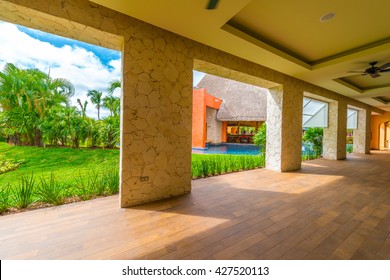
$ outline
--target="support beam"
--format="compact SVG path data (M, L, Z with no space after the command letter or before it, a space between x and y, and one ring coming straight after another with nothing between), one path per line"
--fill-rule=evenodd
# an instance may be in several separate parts
M136 39L132 37L125 41L123 56L123 85L121 163L121 181L120 194L122 207L126 207L179 195L190 192L191 188L191 148L192 108L192 72L193 60L182 53L182 49L174 48L181 39L176 36L163 33L163 37L156 37L153 28L143 30L142 36ZM156 42L164 42L165 48L160 48L154 44L149 44L153 37Z
M323 158L327 159L336 160L346 159L346 138L347 116L347 103L340 101L329 102L329 118L328 127L324 128L323 143Z
M358 128L354 130L353 135L353 141L354 153L370 154L371 128L371 111L362 109L358 111Z
M302 117L303 95L303 91L292 86L280 86L269 89L267 99L267 132L266 155L266 168L272 170L283 172L297 170L301 168L301 156L302 134Z

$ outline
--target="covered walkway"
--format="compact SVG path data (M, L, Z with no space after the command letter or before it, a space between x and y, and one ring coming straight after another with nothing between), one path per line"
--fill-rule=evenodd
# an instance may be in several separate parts
M125 209L118 207L118 196L111 197L1 217L0 222L0 259L390 259L390 181L388 170L390 163L390 151L375 151L369 155L350 155L346 161L313 160L303 163L302 170L288 173L278 173L261 169L192 181L192 193L174 198Z

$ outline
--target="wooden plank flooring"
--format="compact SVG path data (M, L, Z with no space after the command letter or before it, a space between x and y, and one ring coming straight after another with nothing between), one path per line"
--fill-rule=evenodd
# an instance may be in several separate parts
M0 217L0 259L390 259L390 176L388 170L390 166L390 152L376 151L369 155L351 155L344 161L315 160L304 163L301 172L277 173L266 170L255 170L193 181L192 194L127 209L119 209L118 196Z

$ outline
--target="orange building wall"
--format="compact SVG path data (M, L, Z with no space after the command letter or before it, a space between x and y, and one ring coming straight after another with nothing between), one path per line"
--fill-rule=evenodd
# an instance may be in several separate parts
M227 142L227 123L228 122L224 121L222 123L222 142Z
M219 109L222 103L222 100L211 95L206 92L206 89L202 88L193 90L192 125L192 147L197 148L205 148L206 146L207 131L206 130L206 107L214 108L215 109Z
M371 148L374 149L379 149L379 143L380 129L380 125L385 122L390 121L390 112L386 112L385 114L381 115L373 115L371 118L371 135L372 133L371 142Z

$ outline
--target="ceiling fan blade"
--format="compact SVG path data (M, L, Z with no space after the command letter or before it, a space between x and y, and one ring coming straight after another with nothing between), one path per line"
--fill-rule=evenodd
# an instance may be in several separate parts
M378 72L382 73L386 72L390 72L390 69L383 69L385 70L381 70Z
M380 72L381 71L389 67L390 67L390 62L389 62L387 63L386 63L380 67L379 68Z
M207 9L209 10L216 9L219 0L209 0L209 2L206 8Z
M369 75L373 78L376 78L380 76L378 73L373 73Z
M356 71L348 71L348 73L362 73L362 74L366 72L364 71L354 70Z

